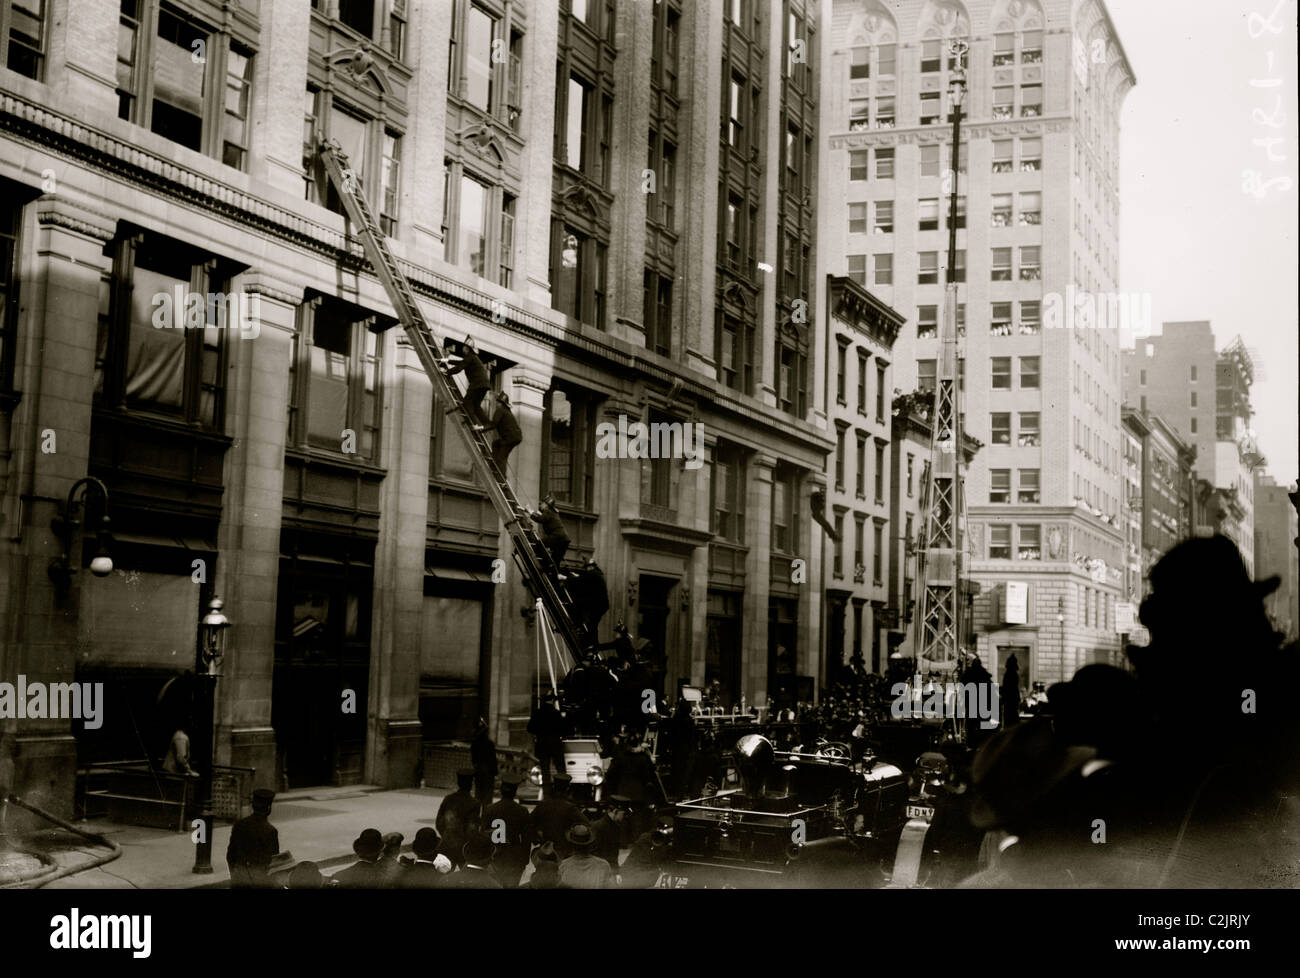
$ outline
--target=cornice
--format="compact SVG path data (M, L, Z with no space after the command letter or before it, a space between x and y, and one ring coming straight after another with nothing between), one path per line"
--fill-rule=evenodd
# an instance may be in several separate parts
M106 242L114 236L117 222L110 216L80 203L54 195L46 195L37 200L37 223L43 227L58 227Z

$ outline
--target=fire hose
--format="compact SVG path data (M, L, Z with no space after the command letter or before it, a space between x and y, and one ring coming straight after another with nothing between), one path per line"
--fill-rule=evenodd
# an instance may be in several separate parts
M122 850L116 843L102 836L87 832L56 816L24 801L15 795L11 795L3 802L14 804L52 823L65 830L90 841L98 846L107 848L109 852L105 855L94 857L88 862L62 867L55 867L35 877L0 886L0 888L39 888L57 879L104 865L122 856Z

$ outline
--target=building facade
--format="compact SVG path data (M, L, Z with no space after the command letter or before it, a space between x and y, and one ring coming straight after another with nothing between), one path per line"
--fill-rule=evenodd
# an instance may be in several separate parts
M892 371L893 345L904 318L883 304L853 280L840 276L827 281L827 309L829 320L826 377L835 390L827 396L828 414L836 439L828 488L832 525L839 542L831 548L830 567L826 582L826 635L828 664L843 665L856 658L871 672L880 672L888 655L886 633L890 623L887 581L898 532L890 510L897 469L891 442L893 391Z
M1255 551L1256 579L1263 580L1276 575L1280 584L1265 600L1266 608L1275 628L1291 642L1300 637L1300 560L1297 551L1297 514L1289 495L1288 487L1279 485L1271 476L1257 472L1255 484Z
M159 692L195 663L197 621L215 594L232 622L216 703L218 762L255 768L258 785L412 784L427 744L463 735L484 715L499 745L531 746L523 730L538 681L536 624L496 514L472 478L463 443L439 404L313 157L318 138L337 139L439 338L475 337L524 431L509 472L522 501L554 495L572 538L571 558L596 555L607 576L612 606L601 637L621 619L659 651L664 687L718 680L730 700L795 696L821 658L820 574L808 496L824 484L826 437L815 228L822 44L817 10L800 3L458 0L286 3L197 0L55 0L42 6L0 75L0 178L4 185L3 443L0 677L106 682L105 725L93 733L63 719L0 720L0 786L66 814L79 765L160 754L185 709L161 710ZM70 488L88 474L106 484L115 570L102 580L85 572L103 502L87 489L84 534L73 534L66 587L47 570L63 549L56 528ZM703 446L673 458L599 457L597 429L620 422L702 424ZM170 295L185 300L185 328L158 328Z
M937 357L952 179L957 178L957 313L965 429L984 446L970 468L966 489L968 566L984 593L974 604L979 654L991 670L1015 652L1026 682L1065 679L1081 664L1118 655L1118 640L1109 623L1123 586L1121 391L1118 330L1059 313L1066 298L1116 294L1118 260L1118 115L1135 78L1103 4L1006 0L996 2L835 0L831 5L823 184L847 210L827 222L822 256L828 271L853 277L909 319L895 346L894 383L903 391L932 389ZM946 45L954 38L968 42L960 154L953 168L949 85L955 65ZM1030 620L1008 625L995 610L997 585L1025 584Z

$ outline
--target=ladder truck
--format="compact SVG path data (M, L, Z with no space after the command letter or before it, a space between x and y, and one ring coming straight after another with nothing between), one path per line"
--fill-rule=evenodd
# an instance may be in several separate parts
M559 569L541 543L529 513L508 482L508 474L496 466L487 436L476 428L474 415L448 371L451 364L417 303L411 285L391 253L363 193L359 177L351 167L347 155L335 140L320 141L317 157L337 193L348 218L392 304L406 336L428 376L439 399L450 407L448 417L466 444L473 468L512 540L514 560L536 600L538 612L539 650L545 647L554 687L556 683L552 653L560 653L561 646L545 637L552 630L576 663L581 663L585 649L584 632L569 596L563 591L558 580Z

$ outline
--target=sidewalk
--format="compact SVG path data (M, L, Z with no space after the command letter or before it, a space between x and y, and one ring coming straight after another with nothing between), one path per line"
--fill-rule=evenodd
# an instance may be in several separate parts
M278 829L281 851L291 851L295 861L314 860L328 873L352 861L352 841L367 827L403 833L406 852L418 828L434 824L439 805L449 789L437 788L386 790L360 785L347 787L308 789L276 795L270 821ZM102 889L125 888L160 889L228 886L229 878L224 856L230 836L230 823L217 823L212 850L213 875L192 874L195 852L190 834L98 821L78 823L79 829L104 836L121 847L122 855L108 864L51 881L46 889ZM78 862L98 852L88 843L60 854L60 863Z

